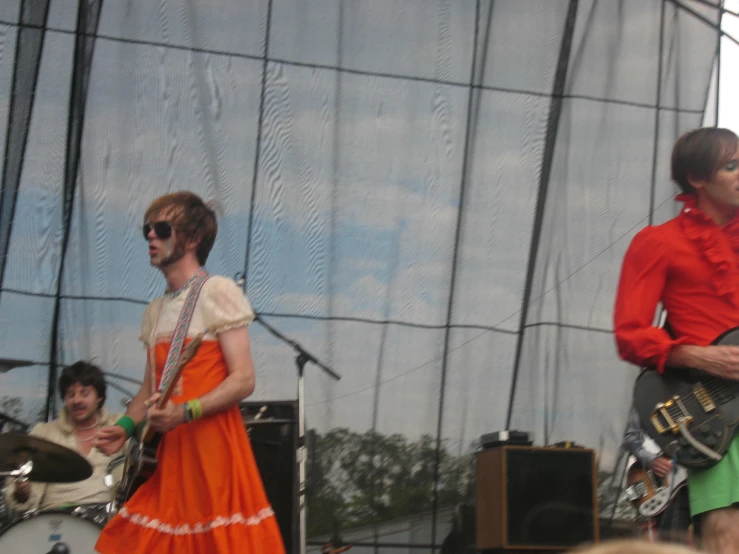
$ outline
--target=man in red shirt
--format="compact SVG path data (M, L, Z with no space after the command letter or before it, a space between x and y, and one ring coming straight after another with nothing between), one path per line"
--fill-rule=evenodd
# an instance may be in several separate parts
M614 313L615 336L620 357L638 366L655 366L660 373L672 367L691 367L728 379L739 380L739 347L710 345L722 332L739 325L739 166L739 138L728 129L702 128L683 135L675 144L672 156L672 178L683 192L676 198L685 205L677 217L661 225L646 227L635 236L624 258ZM689 475L691 515L699 521L705 549L718 553L739 552L739 439L735 437L727 453L718 464L708 470L692 470ZM654 324L656 310L660 302L667 313L667 321L672 334Z

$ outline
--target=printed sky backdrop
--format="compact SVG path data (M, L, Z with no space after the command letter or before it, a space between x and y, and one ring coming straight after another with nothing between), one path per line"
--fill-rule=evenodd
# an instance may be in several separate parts
M322 434L339 427L416 439L427 433L456 455L467 455L480 434L508 427L532 432L538 445L570 439L597 450L601 469L615 464L636 370L617 359L612 333L612 307L621 259L633 235L645 225L669 220L677 211L668 165L673 140L690 128L717 123L738 130L736 43L722 39L720 80L717 76L719 10L708 2L557 0L244 0L87 3L88 57L75 55L78 1L51 0L44 34L26 25L44 11L22 0L0 4L0 145L8 158L24 153L18 178L3 181L3 222L9 230L0 300L0 356L32 360L36 365L0 374L0 396L23 398L22 420L33 422L45 404L55 327L60 365L90 358L116 376L141 379L144 361L138 326L146 304L165 289L161 275L149 266L141 229L143 212L152 199L170 191L190 189L219 206L219 235L207 265L209 272L246 278L245 291L256 312L343 376L337 383L309 364L306 370L307 425ZM250 328L258 380L254 400L295 399L297 382L293 351L256 323ZM66 181L73 202L67 229L64 199L69 121L82 124L77 175ZM30 103L27 141L18 140L19 110ZM86 96L72 91L75 71L89 77ZM35 88L12 88L33 82L33 48L41 54ZM724 31L739 37L737 18L726 13ZM109 391L110 407L120 410L121 390ZM111 383L133 392L136 386L112 376Z

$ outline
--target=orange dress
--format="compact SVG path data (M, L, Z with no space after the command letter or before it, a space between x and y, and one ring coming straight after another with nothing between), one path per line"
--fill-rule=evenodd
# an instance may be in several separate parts
M103 554L223 554L236 552L282 554L284 548L274 513L267 500L242 417L236 405L227 410L178 427L164 435L158 451L158 466L152 478L142 485L103 530L96 545L97 551ZM219 385L227 377L227 367L216 336L219 332L248 324L253 318L253 313L240 289L230 279L212 276L204 285L195 308L187 340L205 328L210 330L194 358L185 368L172 398L175 404L203 396ZM142 337L155 368L156 384L160 382L174 328L187 292L177 297L156 299L147 309L142 326Z

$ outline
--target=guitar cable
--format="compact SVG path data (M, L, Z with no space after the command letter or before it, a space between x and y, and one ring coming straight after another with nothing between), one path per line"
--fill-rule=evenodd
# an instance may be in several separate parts
M716 461L720 461L723 457L719 454L698 441L692 434L688 428L685 420L681 417L681 421L677 422L681 434L687 441L687 442L697 450L706 456Z

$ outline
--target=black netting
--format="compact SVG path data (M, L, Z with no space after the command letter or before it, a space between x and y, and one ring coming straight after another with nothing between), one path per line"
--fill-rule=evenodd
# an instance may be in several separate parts
M10 0L0 4L0 129L4 155L0 221L0 357L27 359L36 365L0 374L0 411L29 425L54 410L56 366L91 357L110 374L112 408L132 393L143 373L144 355L137 340L144 305L163 290L162 276L149 267L140 229L142 213L153 197L188 188L220 206L219 237L207 265L211 273L245 277L246 292L257 313L344 376L337 383L309 365L306 371L306 408L310 440L308 538L317 545L337 529L358 545L351 552L394 552L442 544L458 507L474 502L473 455L480 434L507 427L532 431L538 445L571 439L598 452L604 515L610 517L626 462L619 448L635 370L618 360L613 343L611 313L622 255L636 231L676 213L667 162L674 139L687 129L716 122L718 89L717 59L720 13L713 2L693 0L497 0L290 0L127 2ZM253 400L295 399L297 378L292 350L256 323L251 329L258 386Z

